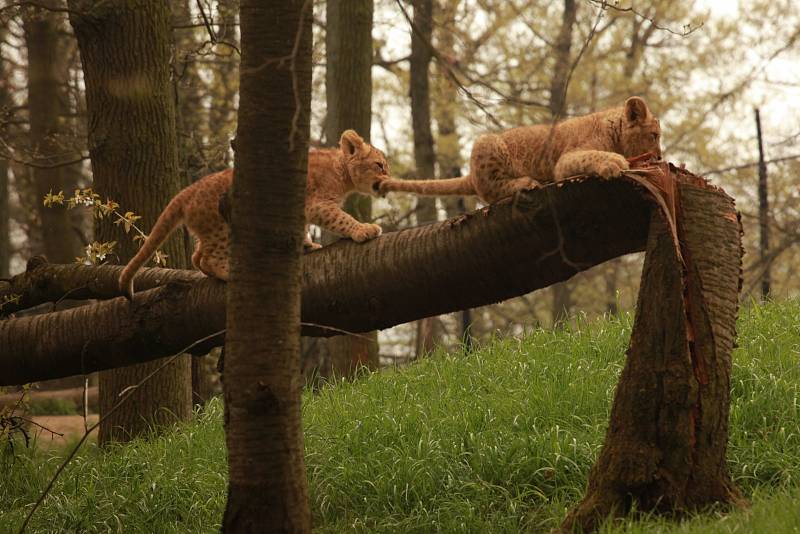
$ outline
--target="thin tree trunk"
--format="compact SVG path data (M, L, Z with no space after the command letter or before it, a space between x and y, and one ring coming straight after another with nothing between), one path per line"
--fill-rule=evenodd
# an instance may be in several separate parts
M606 440L590 476L586 496L570 513L561 528L566 532L596 530L607 517L627 514L634 505L638 511L679 514L712 504L741 504L743 498L728 474L726 462L731 362L741 277L741 227L732 199L699 181L678 186L677 226L681 247L679 251L661 213L653 213L636 315L626 363L616 390Z
M437 128L435 160L439 166L441 177L460 177L464 163L461 155L461 140L456 125L456 115L459 103L453 99L453 94L457 91L457 87L446 72L446 68L437 62L434 69L437 74L433 80L434 99L432 101L435 120ZM436 38L436 48L443 57L456 57L455 38L456 16L458 9L457 3L440 0L434 5L442 21L437 27ZM467 211L467 206L464 202L464 197L443 197L438 200L444 204L448 219ZM474 209L474 204L469 209Z
M10 231L9 224L10 218L8 198L9 189L8 176L9 169L8 160L0 158L0 278L7 278L10 274L10 258L11 254L10 239Z
M567 108L567 96L569 69L571 61L571 48L574 28L577 17L577 6L575 0L564 0L564 6L561 25L555 46L554 55L555 64L550 89L550 99L549 104L552 120L557 121L562 119L566 116ZM568 281L553 286L552 291L553 301L551 317L554 325L568 318L573 305L572 296L572 286Z
M606 312L612 315L616 315L619 311L617 290L618 292L618 279L622 261L619 257L615 259L607 262L605 276L604 276L606 284L605 292L606 296Z
M456 114L459 104L451 98L457 88L445 71L445 67L436 62L435 67L438 75L434 78L434 89L433 110L438 130L436 140L436 151L435 156L440 169L440 177L445 178L462 176L462 168L464 164L461 154L461 141L456 124ZM443 57L455 57L455 38L456 16L459 4L440 0L434 7L441 16L441 25L437 26L436 45L439 52ZM454 218L475 208L475 198L455 197L443 197L438 200L443 204L448 218ZM471 326L475 317L469 309L459 312L460 338L468 350L472 343Z
M372 78L372 48L373 0L329 0L326 5L326 92L327 114L325 129L328 146L336 146L343 131L347 129L355 129L366 141L370 141L371 125ZM357 336L341 336L316 344L322 355L326 355L329 362L318 369L318 373L326 372L341 377L351 376L360 367L377 368L379 363L377 331ZM345 202L344 209L360 221L369 221L372 216L372 198L360 195L351 195ZM320 347L327 342L327 348Z
M203 94L207 94L209 89L201 76L193 53L201 47L195 30L188 31L182 30L173 30L174 52L173 60L175 75L172 81L173 85L177 120L178 159L182 182L190 183L200 178L209 170L203 154L205 132L217 130L216 126L210 128L208 112L202 101ZM213 394L213 367L207 358L191 358L191 379L192 401L193 405L203 405ZM183 0L171 3L173 22L192 20L192 6L195 0ZM203 41L208 39L208 35L203 35ZM206 28L202 28L201 32L207 32Z
M45 9L35 11L24 18L25 35L28 52L28 98L32 159L44 167L35 167L31 170L38 200L36 204L41 224L43 252L51 261L62 263L73 261L79 254L80 245L65 206L45 207L41 201L48 192L57 192L65 189L64 168L57 165L64 160L65 149L60 139L59 115L62 111L62 88L65 84L67 68L60 59L64 55L59 40L59 33L62 29L62 15ZM48 7L54 7L58 2L49 0L43 4Z
M151 228L165 203L181 188L177 164L174 105L169 73L171 20L168 4L155 0L117 2L111 5L83 0L70 0L70 19L78 39L85 79L89 129L89 144L96 191L142 216L141 223L144 228ZM178 359L143 387L135 391L126 403L101 425L98 442L124 441L148 431L152 427L191 417L191 380L189 356ZM117 402L121 391L138 382L159 366L159 361L103 373L100 377L100 416L104 416ZM137 245L106 219L96 223L95 236L98 241L117 241L116 253L122 263L136 253ZM185 236L179 233L163 247L172 266L182 267L189 266Z
M420 179L433 179L435 175L436 156L431 125L431 109L429 69L432 58L430 47L432 41L433 19L433 0L413 0L413 22L416 29L411 30L410 76L409 87L416 173ZM428 317L417 322L415 350L415 357L419 358L432 351L441 335L439 317ZM418 224L426 224L437 220L436 199L431 197L417 197L416 202L416 219Z
M769 297L771 289L770 262L768 258L769 254L769 207L768 192L767 169L765 161L762 137L762 133L759 108L755 112L759 153L758 178L759 222L759 253L763 271L761 277L761 298L766 301Z
M229 139L234 132L236 125L236 107L239 85L238 69L239 65L239 55L229 46L220 45L217 52L222 55L218 58L219 62L212 66L213 78L212 82L211 105L209 111L209 144L213 151L207 163L212 170L220 168L228 162L229 146ZM239 41L237 29L238 0L221 0L216 3L219 16L218 37L222 40L237 46Z
M310 111L312 25L310 2L302 0L267 4L253 0L241 4L242 56L240 84L241 101L236 143L232 222L231 271L228 293L226 356L224 385L229 472L228 499L223 522L223 532L311 532L301 419L300 328L301 256L304 226L304 203ZM283 58L292 56L289 62L264 62L270 58Z
M201 47L195 32L182 29L172 31L172 39L174 43L174 55L172 59L175 73L172 82L175 102L176 114L179 168L183 182L190 183L208 173L202 148L204 144L204 132L217 129L207 125L208 113L202 102L203 95L209 92L204 80L201 76L193 52ZM193 0L183 0L171 3L173 21L182 21L191 20ZM209 39L208 35L203 35L203 41Z
M10 274L11 245L10 240L10 213L8 200L10 191L9 184L9 176L10 166L8 160L0 157L0 278L7 278ZM10 90L10 75L7 63L0 48L0 138L8 138L8 128L5 119L12 101ZM0 40L5 40L7 31L5 28L0 28Z

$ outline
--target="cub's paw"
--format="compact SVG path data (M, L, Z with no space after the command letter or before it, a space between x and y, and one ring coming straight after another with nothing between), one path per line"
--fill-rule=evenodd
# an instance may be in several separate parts
M375 238L381 235L382 229L379 225L370 223L361 224L355 229L350 237L355 241L361 243Z
M625 157L619 154L613 153L609 153L603 156L604 157L592 163L593 172L604 178L609 178L621 175L624 171L629 169L629 164Z

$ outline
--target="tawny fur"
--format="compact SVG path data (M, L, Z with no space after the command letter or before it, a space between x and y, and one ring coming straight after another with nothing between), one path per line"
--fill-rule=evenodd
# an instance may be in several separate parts
M338 235L349 237L359 243L378 237L381 233L380 225L359 222L341 209L341 204L350 193L357 192L376 196L382 181L388 178L388 164L383 153L367 143L353 130L347 130L342 135L339 149L314 149L309 152L308 171L305 200L306 235L304 245L312 250L321 246L312 242L307 231L309 222L318 225ZM170 201L157 220L151 232L136 255L130 260L120 275L119 287L127 296L133 296L133 279L140 268L144 265L178 225L184 223L196 241L192 264L207 275L224 280L228 279L229 270L228 259L229 228L219 211L219 199L232 185L233 171L229 169L204 177L181 191Z
M650 152L661 158L659 120L653 116L644 100L638 97L630 97L623 106L570 119L555 124L519 127L496 134L486 134L479 137L473 145L470 160L470 173L464 177L439 180L386 180L381 183L380 194L396 191L410 192L422 195L476 195L489 204L520 190L534 188L541 184L560 180L580 174L595 174L607 178L617 176L629 168L626 158Z

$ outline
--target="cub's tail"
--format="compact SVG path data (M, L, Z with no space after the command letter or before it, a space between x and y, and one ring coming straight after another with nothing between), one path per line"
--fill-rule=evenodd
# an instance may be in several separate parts
M127 263L119 278L119 288L130 301L134 295L133 280L140 269L151 257L169 236L172 232L183 220L183 200L180 194L173 198L159 216L150 233L135 256Z
M380 190L382 194L392 191L408 192L428 196L463 195L476 195L477 193L472 181L471 174L463 177L432 180L409 180L389 179L381 183Z

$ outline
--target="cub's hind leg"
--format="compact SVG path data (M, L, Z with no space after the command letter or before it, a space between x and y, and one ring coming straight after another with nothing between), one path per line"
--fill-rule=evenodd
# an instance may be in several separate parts
M470 161L471 174L474 178L475 188L478 194L484 201L491 203L514 194L523 189L531 189L539 186L537 181L527 176L521 176L519 172L515 170L514 162L503 139L497 134L487 134L479 137L473 146Z
M227 251L213 246L200 251L199 264L198 268L206 275L217 278L224 281L228 281L229 277L229 267Z

